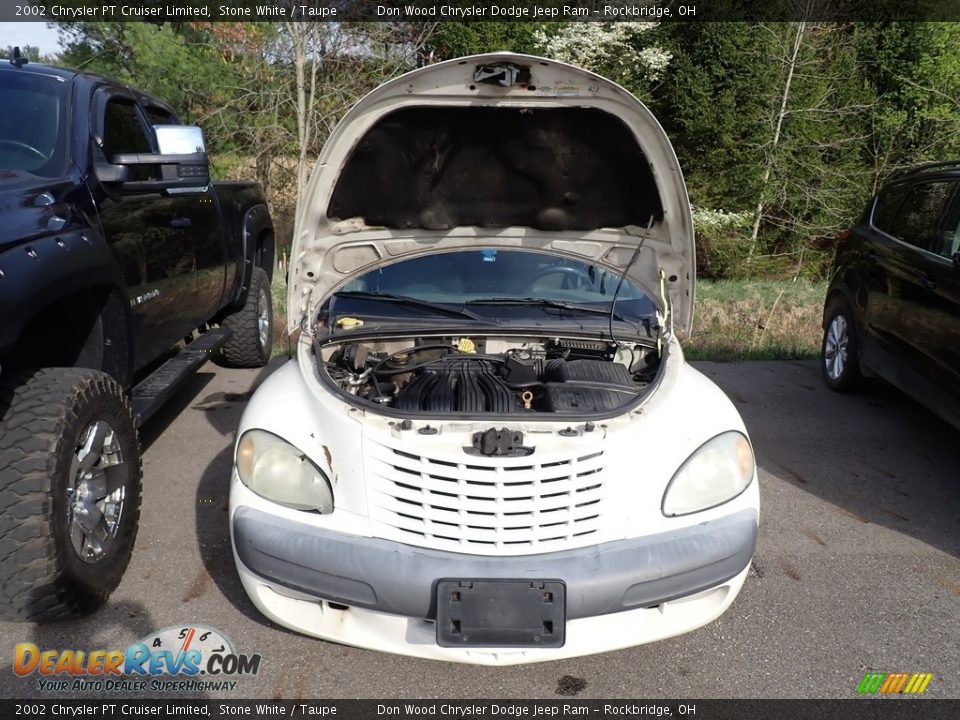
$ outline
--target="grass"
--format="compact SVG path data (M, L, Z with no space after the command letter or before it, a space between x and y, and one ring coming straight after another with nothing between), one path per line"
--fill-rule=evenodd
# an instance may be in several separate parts
M820 325L826 284L806 281L754 280L726 280L722 281L698 281L693 334L683 343L686 359L720 361L809 359L819 356L822 331ZM274 272L272 287L274 306L274 355L287 355L286 325L286 304L287 290L284 272Z
M700 281L697 286L693 333L683 346L687 359L717 361L806 359L819 357L822 330L820 325L826 284L801 280L792 281L768 280L739 280L735 281Z

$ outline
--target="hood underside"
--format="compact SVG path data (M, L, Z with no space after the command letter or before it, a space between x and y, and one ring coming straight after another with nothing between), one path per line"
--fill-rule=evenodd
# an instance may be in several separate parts
M686 190L671 144L652 114L626 90L587 71L544 59L498 52L446 62L413 71L377 88L346 114L328 140L298 210L291 265L288 306L289 330L307 325L321 303L343 283L378 266L433 252L482 247L520 247L594 262L621 273L629 265L628 278L644 289L663 311L662 293L668 296L675 328L688 331L692 314L694 271L694 241Z
M362 217L368 225L445 231L457 226L489 228L524 226L549 231L642 225L662 219L663 211L652 172L628 127L615 116L594 108L462 107L406 108L387 115L369 130L352 153L337 182L327 213L331 220Z

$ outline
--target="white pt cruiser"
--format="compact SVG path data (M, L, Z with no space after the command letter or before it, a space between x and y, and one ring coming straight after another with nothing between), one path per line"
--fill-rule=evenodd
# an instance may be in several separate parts
M753 450L738 412L718 388L685 362L675 331L690 329L694 284L694 239L685 184L670 142L650 111L624 89L590 72L548 59L497 52L417 69L375 89L348 112L327 141L297 215L289 278L288 318L297 356L262 383L241 418L230 495L231 532L238 574L254 605L271 620L308 635L357 646L434 659L501 665L549 660L616 649L674 636L711 622L730 606L746 578L757 535L759 500Z

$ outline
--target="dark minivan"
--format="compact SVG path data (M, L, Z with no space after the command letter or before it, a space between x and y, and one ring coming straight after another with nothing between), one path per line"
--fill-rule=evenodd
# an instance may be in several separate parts
M879 376L898 387L955 426L960 428L960 160L925 164L897 176L872 199L858 224L841 234L825 304L823 319L822 372L827 385L838 392L857 388L865 376Z

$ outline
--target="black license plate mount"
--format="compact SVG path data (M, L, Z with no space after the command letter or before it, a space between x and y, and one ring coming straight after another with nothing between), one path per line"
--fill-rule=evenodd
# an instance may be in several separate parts
M437 643L442 647L528 647L557 648L565 644L565 584L559 580L451 579L441 579L437 585L437 612L436 627Z

